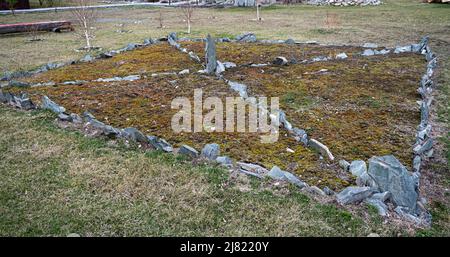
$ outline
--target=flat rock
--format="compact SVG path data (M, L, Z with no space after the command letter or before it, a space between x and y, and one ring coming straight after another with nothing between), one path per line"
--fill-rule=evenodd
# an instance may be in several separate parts
M334 159L334 157L330 150L329 151L328 147L323 144L315 139L310 139L308 144L314 149L319 152L322 156L324 156L328 157L329 160L333 161Z
M351 186L346 188L342 191L336 195L336 196L338 203L345 205L346 204L358 203L371 196L373 192L373 190L369 187L361 187Z
M180 154L188 156L192 158L197 158L199 155L198 151L195 149L187 145L183 145L179 148L178 153L179 154Z
M264 178L269 172L267 169L259 165L250 163L237 162L238 167L240 168L240 172L244 173L248 175L254 176L260 178Z

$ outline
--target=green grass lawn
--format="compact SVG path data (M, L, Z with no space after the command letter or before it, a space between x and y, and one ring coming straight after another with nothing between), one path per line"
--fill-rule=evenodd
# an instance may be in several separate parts
M411 229L393 222L384 223L373 210L364 205L346 209L310 198L291 188L274 188L267 182L260 182L243 177L231 178L226 170L204 165L194 166L188 161L157 152L145 152L123 144L88 138L78 133L57 128L53 121L55 117L45 112L37 111L30 113L13 110L8 107L0 106L0 236L31 236L64 235L78 233L83 236L164 235L227 236L332 236L365 236L372 232L389 236L409 235L428 236L450 235L449 158L450 148L448 127L450 115L450 5L424 4L419 1L392 0L379 7L351 7L345 8L302 6L272 7L262 10L263 23L249 21L255 17L254 10L241 8L196 10L194 14L193 33L189 36L202 37L207 33L230 36L251 30L260 38L317 40L321 42L359 44L369 41L388 46L417 42L423 35L430 35L430 43L439 58L435 95L432 117L437 141L434 158L425 165L421 192L428 200L427 206L433 214L433 226L427 229ZM129 42L141 42L144 38L164 36L171 31L181 32L185 30L179 10L164 8L164 29L157 29L159 12L156 8L116 8L101 10L94 43L105 49L117 49ZM0 72L8 70L30 69L51 61L65 61L81 57L85 53L78 53L73 50L83 45L74 33L42 33L43 41L29 42L29 34L0 36ZM70 12L0 15L0 23L65 19L72 19ZM326 22L327 13L337 17L332 24ZM117 33L121 23L131 33Z

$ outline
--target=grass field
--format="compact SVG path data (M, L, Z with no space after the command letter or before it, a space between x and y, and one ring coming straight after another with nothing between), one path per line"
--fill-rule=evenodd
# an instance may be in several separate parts
M253 22L254 9L200 9L195 11L192 37L203 37L207 32L217 36L231 36L252 30L259 38L314 40L329 43L361 44L370 41L387 46L416 42L424 35L430 35L430 45L439 56L439 64L432 117L437 144L434 156L426 165L421 183L421 194L426 197L434 218L432 227L427 229L414 229L395 221L384 222L374 211L366 206L346 209L306 196L291 188L278 187L266 182L260 182L241 177L235 178L222 169L204 166L193 166L188 161L156 152L145 152L122 145L84 137L78 133L60 129L52 122L55 117L45 112L24 113L0 106L0 235L64 235L78 233L84 236L105 235L273 235L305 236L309 235L328 236L333 235L364 236L372 232L389 236L409 235L432 236L450 234L449 166L450 148L449 131L450 95L450 8L446 5L433 5L410 1L399 0L377 7L355 7L341 8L305 6L271 7L262 10L263 23ZM172 31L182 32L184 27L179 10L164 8L164 29L157 29L159 10L152 8L122 8L101 10L94 43L105 49L118 49L130 41L141 42L145 38L162 36ZM83 45L72 33L52 34L40 34L44 41L28 42L29 35L0 36L1 47L0 60L1 71L33 68L51 61L66 61L83 56L75 50ZM0 23L63 19L70 19L70 12L27 14L0 16ZM337 17L331 25L326 22L327 13ZM118 34L118 29L132 31Z

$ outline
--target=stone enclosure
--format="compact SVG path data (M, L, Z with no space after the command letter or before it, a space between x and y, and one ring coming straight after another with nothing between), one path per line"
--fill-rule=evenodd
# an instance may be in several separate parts
M436 58L429 48L427 38L416 44L389 49L368 43L362 46L335 46L296 42L292 40L258 40L254 34L248 33L232 39L224 38L189 39L178 38L174 32L166 38L154 40L148 39L142 44L131 43L124 48L94 56L87 55L80 60L67 64L49 64L29 72L7 74L3 79L6 83L0 92L0 101L24 109L45 108L57 113L60 120L91 127L107 137L124 138L158 150L186 155L192 158L204 158L251 176L285 181L314 194L333 197L342 205L363 202L374 206L382 216L399 215L417 223L429 223L430 218L418 193L421 161L432 153L431 127L428 120ZM171 118L177 111L170 108L173 98L184 96L191 99L195 88L202 88L204 97L213 96L223 99L230 96L239 96L245 99L251 96L280 97L280 134L277 143L265 144L260 142L258 133L219 133L211 132L189 133L174 133L171 128Z

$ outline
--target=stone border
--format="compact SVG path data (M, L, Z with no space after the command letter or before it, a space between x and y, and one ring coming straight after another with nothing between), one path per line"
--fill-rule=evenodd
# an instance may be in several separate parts
M421 105L421 121L417 129L416 142L414 146L413 175L416 190L417 190L420 177L420 167L424 158L432 155L433 140L430 136L432 127L429 123L429 110L433 99L431 95L433 84L432 77L437 64L437 59L428 44L428 37L424 37L420 43L394 48L393 53L413 52L423 54L428 62L426 72L422 77L418 91L422 98ZM234 165L232 160L226 156L219 156L220 151L218 144L206 144L199 155L198 150L186 145L182 145L177 154L183 154L193 158L201 157L218 163L228 168L236 168L242 173L260 178L269 177L275 180L286 181L315 194L322 195L335 195L332 191L326 187L322 190L315 186L310 186L291 173L282 170L275 166L270 170L256 164L239 162ZM90 126L109 138L123 138L167 152L174 152L173 147L165 140L152 135L146 136L135 128L118 129L97 120L92 114L85 112L82 119L78 114L64 112L65 108L56 104L45 95L42 99L42 109L47 109L57 114L60 121L71 122L81 124L85 120L85 126ZM381 192L375 188L374 180L367 172L365 161L354 161L350 164L344 160L340 160L339 165L358 177L357 182L361 187L350 186L335 196L339 204L357 203L363 201L376 207L382 216L386 216L387 207L383 202L392 198L392 193L388 191ZM61 64L47 64L33 71L13 75L7 78L10 86L28 86L24 83L12 80L14 78L27 76L57 68L73 63L91 61L95 59L109 58L119 53L133 50L140 47L161 42L167 40L163 38L155 41L150 39L145 40L143 44L130 43L124 48L103 53L94 58L88 55L78 61ZM280 125L293 135L297 141L318 151L322 155L326 155L332 162L334 158L328 147L314 139L309 139L305 131L292 126L283 111L279 109ZM0 101L25 110L38 109L25 94L19 95L4 93L0 90ZM431 216L423 207L419 205L420 213L398 205L395 210L397 214L417 223L431 224ZM216 72L216 76L223 80L244 99L248 99L247 86L224 78L220 73L225 71L225 66L220 61L216 61L221 72ZM218 42L257 42L272 43L301 44L290 39L286 40L257 41L253 33L241 35L237 40L219 39ZM171 33L167 38L168 43L184 53L188 54L195 61L202 61L196 54L181 47L175 33ZM392 49L386 49L379 51L371 49L378 47L373 44L367 43L362 46L368 48L360 55L367 56L390 53ZM112 78L112 81L123 80L129 80L131 76ZM369 161L369 173L371 169L372 159L390 157L385 155L384 157L372 157ZM327 61L331 58L314 58L310 61ZM346 54L342 53L335 59L345 59ZM63 84L81 83L76 81L63 82ZM425 219L421 219L417 216L425 213ZM206 41L200 38L191 41ZM186 74L185 69L177 74ZM100 79L96 81L111 81L107 79ZM404 168L393 156L391 157ZM233 68L229 61L228 67ZM192 39L179 39L184 41ZM133 77L132 80L141 78ZM178 73L169 73L175 75Z

